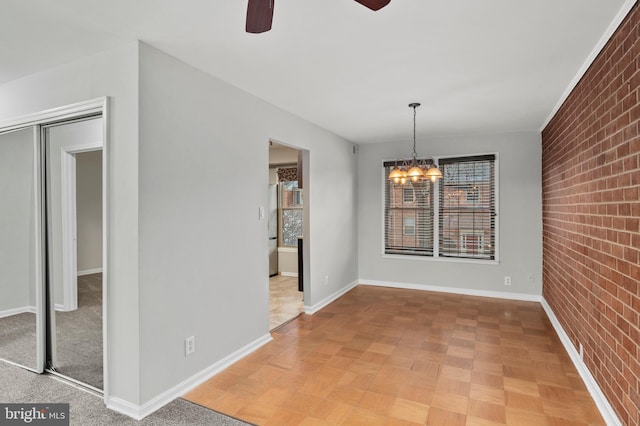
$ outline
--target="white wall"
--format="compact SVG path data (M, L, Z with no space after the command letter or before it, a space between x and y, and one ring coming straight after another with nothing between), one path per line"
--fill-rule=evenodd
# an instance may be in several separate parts
M139 308L138 285L138 43L135 42L10 82L0 86L0 122L49 109L104 96L111 97L109 129L110 138L107 146L108 168L109 205L107 221L109 225L108 304L108 343L110 347L109 362L106 367L108 372L108 394L132 404L138 404L140 399L139 382Z
M77 209L77 264L78 274L87 271L94 271L102 268L102 150L76 154L76 183L77 195L76 199Z
M274 140L310 150L309 181L305 183L305 201L310 211L310 259L308 263L311 287L309 304L313 304L357 280L356 183L356 162L346 141L196 69L147 45L141 44L140 64L140 279L142 400L146 401L268 333L268 283L267 220L258 220L258 206L267 206L268 164L268 140ZM196 339L196 354L184 356L184 339L192 334ZM329 285L323 285L324 275L330 275Z
M296 276L298 273L298 252L297 247L278 247L277 251L278 259L278 272L283 275L287 276Z
M0 316L17 313L35 305L34 291L35 283L35 249L34 226L35 213L34 202L34 134L31 128L0 135Z
M494 153L498 153L499 193L499 242L499 264L461 263L442 260L413 259L409 260L382 256L383 209L382 162L410 156L410 140L394 143L366 145L359 146L358 166L359 196L358 236L360 278L365 280L466 289L475 291L506 292L541 296L542 241L541 162L541 144L540 133L525 133L437 138L431 139L427 142L419 141L417 151L419 155L443 156ZM504 286L504 279L507 275L512 277L512 286Z

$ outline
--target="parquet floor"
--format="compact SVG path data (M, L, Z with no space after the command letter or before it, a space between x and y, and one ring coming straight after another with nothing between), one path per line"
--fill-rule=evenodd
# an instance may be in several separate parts
M252 423L263 425L465 425L572 425L604 425L603 420L540 305L532 302L522 302L418 291L359 286L313 316L303 315L274 332L273 341L214 377L185 396L188 400Z

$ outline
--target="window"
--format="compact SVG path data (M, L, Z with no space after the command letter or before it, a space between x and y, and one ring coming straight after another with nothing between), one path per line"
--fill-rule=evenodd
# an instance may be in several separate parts
M404 217L403 220L403 235L408 236L414 236L415 234L415 217Z
M384 162L385 178L385 200L384 204L385 226L385 254L396 254L453 258L465 258L495 260L496 197L495 192L495 155L478 156L441 159L439 164L444 176L435 185L429 181L402 185L392 183L386 178L396 163L392 162ZM434 204L435 190L438 197L438 206L436 212ZM434 224L438 225L439 231L434 236ZM435 245L439 249L434 253Z
M466 201L469 202L475 202L479 200L479 190L478 185L472 185L466 189Z
M408 188L403 188L403 203L411 203L415 202L415 192L412 186Z
M440 166L444 175L439 183L440 187L439 196L439 234L440 241L447 241L449 244L441 244L439 248L439 256L482 259L495 259L495 221L496 217L495 196L495 155L440 159Z
M394 184L387 179L389 173L394 166L395 162L384 163L385 173L385 189L386 193L385 202L385 254L400 254L429 256L433 255L433 208L434 204L433 189L433 184L429 181L409 184L405 186Z
M282 221L281 222L281 233L280 237L282 246L290 246L297 247L298 241L298 237L303 235L303 210L302 189L298 189L298 181L286 181L279 184L280 193L279 200Z

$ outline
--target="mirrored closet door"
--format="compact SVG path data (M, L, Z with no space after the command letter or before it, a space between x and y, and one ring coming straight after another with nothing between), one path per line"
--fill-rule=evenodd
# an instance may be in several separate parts
M42 373L44 352L42 323L44 319L37 308L42 305L42 276L41 205L39 148L36 130L33 126L0 134L0 358Z
M48 329L47 368L55 372L97 389L103 389L103 368L102 235L102 174L103 120L100 115L42 126L42 134L44 142L47 210L47 246L48 272L47 287L49 304Z

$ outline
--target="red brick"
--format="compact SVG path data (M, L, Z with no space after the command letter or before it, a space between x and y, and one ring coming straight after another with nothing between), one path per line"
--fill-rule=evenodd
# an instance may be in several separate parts
M640 323L640 139L640 5L636 4L542 133L543 231L543 294L572 341L581 341L585 347L585 363L599 384L623 424L640 424Z
M625 248L624 253L624 260L631 263L638 263L638 250L637 250L633 248Z
M621 216L630 216L631 214L631 204L627 203L623 204L618 205L618 214Z
M632 188L624 188L624 193L623 197L625 201L635 201L639 200L639 190L636 186Z

